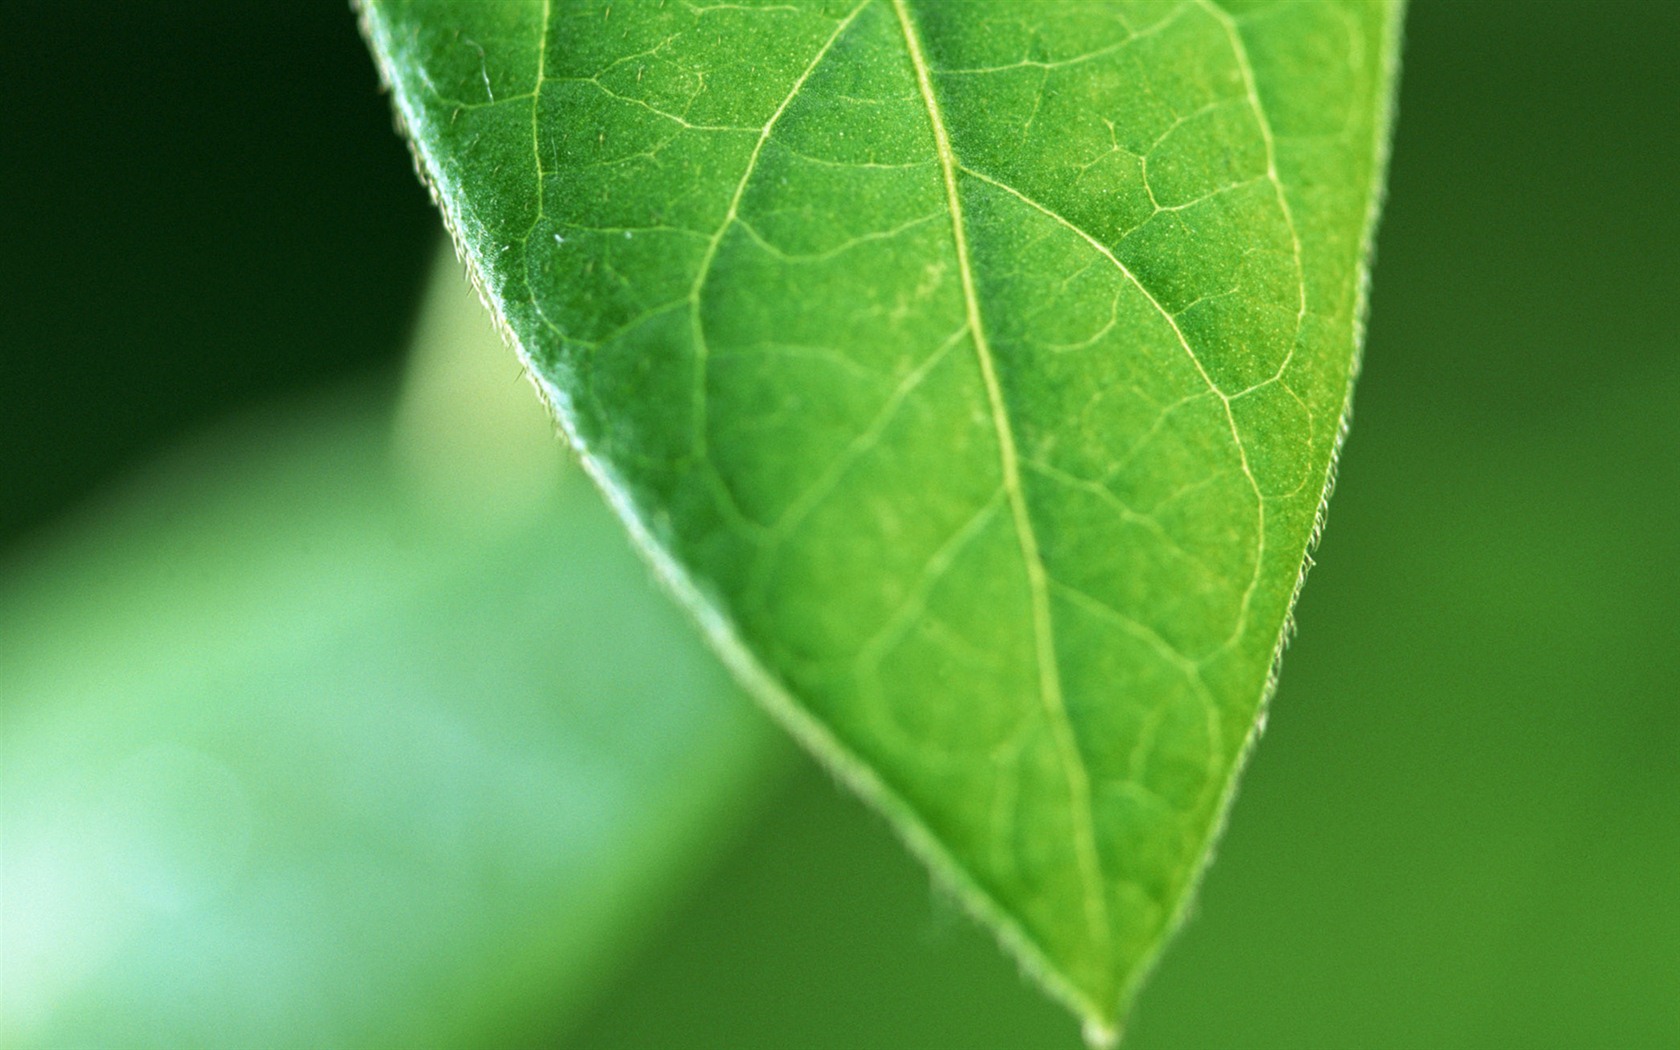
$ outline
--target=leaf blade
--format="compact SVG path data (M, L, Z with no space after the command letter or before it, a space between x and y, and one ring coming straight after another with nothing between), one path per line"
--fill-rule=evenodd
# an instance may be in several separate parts
M471 8L370 3L369 35L443 207L545 393L627 520L737 670L813 750L838 766L1096 1029L1112 1028L1187 903L1257 722L1328 479L1355 363L1364 261L1382 165L1398 26L1398 6L956 5L866 2L765 8L530 7L537 42L492 52ZM481 99L436 90L465 52L445 32L478 45Z

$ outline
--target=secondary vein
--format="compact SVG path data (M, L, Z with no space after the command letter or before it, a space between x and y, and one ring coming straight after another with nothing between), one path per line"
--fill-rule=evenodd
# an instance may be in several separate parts
M1177 340L1207 388L1221 403L1242 472L1255 498L1257 513L1255 564L1240 603L1237 621L1229 637L1221 646L1221 651L1236 644L1246 629L1252 598L1257 587L1263 564L1266 523L1265 498L1250 463L1232 407L1233 396L1220 389L1204 366L1175 317L1154 294L1116 254L1091 234L1044 204L1007 183L965 165L962 170L971 177L1009 194L1072 232L1115 266L1119 273L1137 289L1171 328Z
M1029 583L1041 697L1066 778L1074 820L1075 849L1085 888L1086 916L1093 942L1103 958L1109 955L1110 926L1093 821L1090 778L1073 733L1062 691L1049 603L1047 575L1022 486L1019 459L992 352L981 320L957 181L957 163L931 81L931 75L918 35L904 0L892 0L933 131L950 212L960 278L964 294L967 322L976 350L998 444L1001 471Z
M733 191L723 220L709 240L688 295L691 335L695 357L693 400L693 444L698 457L709 464L706 386L710 353L702 317L703 294L724 237L739 218L739 210L747 189L756 171L763 151L779 121L835 44L872 0L862 0L835 28L793 83L788 92L760 130L742 174ZM708 478L721 506L741 525L749 524L715 470L708 470Z

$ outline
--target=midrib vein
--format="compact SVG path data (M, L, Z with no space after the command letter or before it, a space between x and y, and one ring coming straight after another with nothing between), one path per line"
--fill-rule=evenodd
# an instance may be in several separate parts
M1077 857L1085 887L1085 911L1093 942L1105 961L1109 954L1110 927L1092 814L1090 779L1074 737L1061 686L1050 611L1047 576L1024 494L1013 432L980 314L957 181L957 163L932 85L930 71L905 0L892 0L935 138L950 215L969 329L974 343L998 444L1001 471L1028 579L1034 627L1040 693L1068 785Z

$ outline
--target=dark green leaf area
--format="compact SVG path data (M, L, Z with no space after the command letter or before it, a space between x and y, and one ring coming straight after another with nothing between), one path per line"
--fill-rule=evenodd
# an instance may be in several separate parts
M1364 261L1384 145L1398 11L1385 3L864 3L833 4L373 4L369 29L440 202L565 423L735 664L805 739L848 773L1063 995L1100 1028L1111 1027L1185 907L1258 717L1328 477L1356 358Z

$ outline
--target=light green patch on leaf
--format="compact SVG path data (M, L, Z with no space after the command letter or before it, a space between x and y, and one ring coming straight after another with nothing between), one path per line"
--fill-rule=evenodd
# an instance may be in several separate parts
M1401 14L1398 3L941 3L907 0L778 3L475 3L369 0L365 26L427 179L478 278L585 461L734 668L815 752L835 765L1101 1036L1112 1033L1162 944L1183 916L1257 726L1331 472L1360 343L1365 271L1385 156Z

